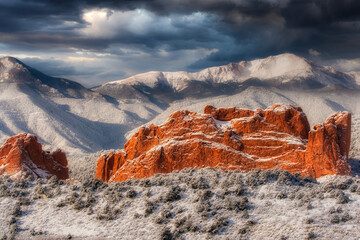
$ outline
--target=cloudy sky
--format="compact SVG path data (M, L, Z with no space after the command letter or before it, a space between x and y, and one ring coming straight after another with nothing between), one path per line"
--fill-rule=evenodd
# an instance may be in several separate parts
M360 0L177 0L99 0L0 0L0 56L10 55L18 58L27 64L53 76L60 76L79 81L86 86L92 86L113 80L121 79L135 74L152 70L171 71L181 70L194 71L207 67L226 64L232 62L255 59L286 52L291 52L311 59L322 64L331 65L343 71L360 71Z

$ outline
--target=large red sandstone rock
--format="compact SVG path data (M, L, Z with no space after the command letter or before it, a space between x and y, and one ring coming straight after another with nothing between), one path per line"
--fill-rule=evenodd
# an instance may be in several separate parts
M60 149L52 153L48 152L42 150L42 146L38 141L36 136L24 133L10 138L0 147L0 175L5 174L9 174L13 179L28 176L33 176L36 178L48 178L55 175L60 179L65 179L69 178L67 164L67 160L65 154Z
M277 168L294 173L298 172L304 176L309 175L315 178L330 174L350 174L350 168L348 164L348 156L350 140L351 120L351 113L339 112L333 115L322 124L317 124L311 131L307 119L301 108L287 105L275 105L264 110L258 109L254 111L231 108L216 109L211 106L205 107L203 114L186 111L178 111L172 114L166 122L159 126L152 125L140 128L125 145L124 149L116 153L112 152L103 156L98 160L96 173L95 177L107 182L116 181L123 181L128 179L149 177L157 173L167 173L189 167L198 167L207 166L227 169L250 170L254 168L265 169Z

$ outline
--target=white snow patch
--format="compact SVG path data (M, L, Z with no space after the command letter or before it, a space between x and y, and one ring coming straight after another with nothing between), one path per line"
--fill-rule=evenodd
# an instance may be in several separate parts
M221 121L213 118L213 119L215 122L218 128L223 129L232 128L232 124L231 121Z

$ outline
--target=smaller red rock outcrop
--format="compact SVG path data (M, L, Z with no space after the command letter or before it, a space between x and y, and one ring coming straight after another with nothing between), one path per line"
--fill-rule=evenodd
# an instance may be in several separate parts
M349 175L351 171L348 162L351 126L351 114L347 112L338 112L327 119L324 123L314 126L311 130L307 119L301 108L288 105L274 105L266 109L247 110L234 108L223 108L217 109L211 106L206 106L203 114L187 111L178 111L170 115L169 119L163 124L159 126L152 125L140 128L125 145L123 150L102 156L98 161L95 177L107 182L116 181L123 181L128 179L149 177L157 173L167 173L189 167L200 167L204 166L217 167L224 169L250 170L254 168L263 169L276 169L286 170L292 173L300 173L304 176L309 175L315 178L333 174Z
M8 139L0 148L0 175L9 174L14 179L28 176L32 176L36 178L48 178L55 175L60 179L69 179L67 164L67 159L65 153L60 150L58 150L52 153L42 150L42 146L38 141L36 136L29 134L23 133Z
M305 155L305 163L308 167L309 174L317 178L326 175L342 174L348 175L351 173L350 168L348 164L348 160L351 137L351 117L350 113L344 112L340 112L332 115L322 124L318 124L313 127L312 131L309 132L309 137Z

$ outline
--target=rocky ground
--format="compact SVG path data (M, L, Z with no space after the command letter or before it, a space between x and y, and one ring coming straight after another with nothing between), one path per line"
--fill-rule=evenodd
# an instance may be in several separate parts
M107 184L91 178L85 179L80 182L63 182L53 178L47 181L26 179L13 181L6 177L0 179L0 229L3 239L212 239L358 239L360 235L360 180L355 177L326 176L315 181L285 172L276 170L254 170L250 172L226 171L210 168L186 169L168 174L158 174L150 178L146 179ZM357 163L358 160L352 160L352 164Z

